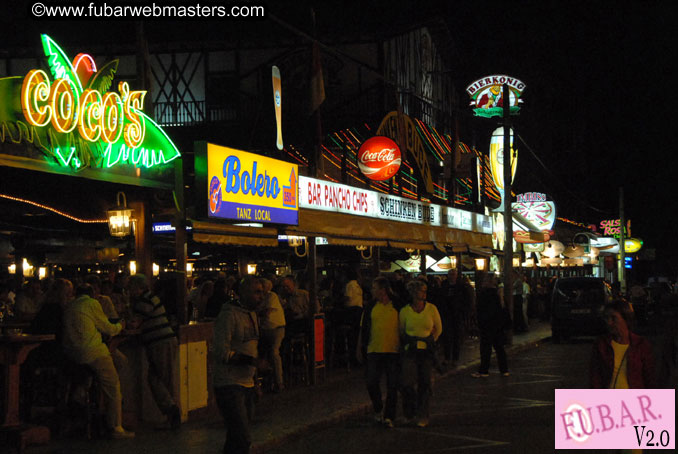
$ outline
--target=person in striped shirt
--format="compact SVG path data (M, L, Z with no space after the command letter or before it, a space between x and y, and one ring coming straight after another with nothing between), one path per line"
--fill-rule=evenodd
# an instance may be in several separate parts
M137 318L140 319L141 339L146 351L149 365L148 374L148 382L155 401L160 410L167 418L167 423L173 429L177 429L181 423L181 412L174 399L174 378L178 346L178 342L174 332L171 327L163 305L159 298L151 293L146 277L142 274L137 274L129 278L128 289L131 305Z

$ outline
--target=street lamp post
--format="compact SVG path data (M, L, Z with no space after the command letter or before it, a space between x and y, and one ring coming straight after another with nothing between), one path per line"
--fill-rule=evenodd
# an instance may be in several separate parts
M625 265L626 267L625 258L625 227L624 196L623 187L619 187L619 210L620 222L619 220L620 228L619 253L618 272L619 288L622 295L626 294Z
M503 130L504 134L503 153L503 172L504 194L503 198L504 216L504 264L503 268L504 278L504 298L505 306L512 318L513 314L513 303L512 299L513 281L513 266L512 262L513 252L512 211L511 199L512 183L512 152L510 140L511 131L510 118L510 96L508 84L503 84L502 88L503 92Z

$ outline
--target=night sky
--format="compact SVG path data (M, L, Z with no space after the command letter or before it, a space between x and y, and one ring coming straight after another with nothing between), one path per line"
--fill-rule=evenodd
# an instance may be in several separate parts
M503 72L517 76L526 83L524 113L517 121L516 130L554 176L549 177L521 143L517 187L524 188L539 181L543 186L532 189L553 194L562 215L583 222L596 222L611 216L598 210L618 213L618 187L624 186L626 218L632 220L632 234L644 239L647 247L656 248L658 255L673 255L677 245L670 219L676 219L673 187L675 158L671 122L674 96L670 95L675 66L670 50L677 43L668 3L648 2L480 2L455 6L457 13L448 15L459 44L460 61L468 81L486 73ZM504 6L487 9L490 4Z
M632 220L632 235L643 238L647 248L656 248L658 256L674 256L678 242L673 234L675 200L673 188L676 146L673 135L675 58L675 16L670 2L553 1L439 1L411 2L317 2L318 37L329 39L346 31L354 35L367 30L391 33L404 25L422 23L432 17L444 19L454 43L448 56L451 74L464 105L466 85L482 76L507 73L526 82L523 111L515 121L515 129L528 146L518 141L519 167L515 182L517 190L549 193L559 206L559 215L590 224L618 216L618 187L625 187L626 216ZM120 30L132 32L132 23L34 21L27 16L28 7L15 7L17 3L2 2L3 48L10 48L30 40L38 49L40 32L55 33L59 28L64 47L89 35L94 40L124 39ZM178 30L159 20L148 24L149 40L168 33L175 39L185 33L196 39L227 28L240 34L242 40L255 39L262 23L187 22ZM297 2L266 2L269 11L303 31L310 31L308 5ZM494 121L470 117L470 107L465 114L460 140L487 148ZM539 157L547 169L539 164L527 147Z
M678 43L675 32L675 16L669 2L552 1L455 1L441 2L388 2L389 7L371 1L368 6L351 3L318 18L319 22L332 28L337 24L355 30L377 28L386 33L394 24L403 25L423 22L432 17L444 19L454 43L449 56L456 89L463 95L468 84L486 75L507 74L525 81L523 112L515 120L515 130L527 145L518 140L519 165L515 181L516 191L546 192L556 201L560 215L579 222L596 224L605 219L619 218L619 187L624 187L626 218L632 220L632 234L643 239L647 248L656 248L659 258L678 256L671 219L676 219L673 187L676 145L672 141L673 96L671 85L677 65L671 51ZM459 136L463 142L486 148L497 120L471 118L468 107ZM297 19L298 26L303 27L304 19ZM469 100L462 95L462 104Z

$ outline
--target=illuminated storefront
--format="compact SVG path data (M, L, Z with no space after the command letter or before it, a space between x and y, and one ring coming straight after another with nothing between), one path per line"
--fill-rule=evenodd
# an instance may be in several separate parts
M42 34L45 68L29 67L26 73L0 79L0 179L4 182L0 191L0 207L3 213L3 240L8 237L13 247L15 279L20 286L26 271L36 269L35 277L44 278L64 277L70 280L90 273L145 273L149 278L155 274L152 258L152 208L176 212L172 197L176 184L176 175L181 173L181 153L165 131L144 112L147 90L133 90L128 82L116 80L119 60L109 60L102 66L96 62L104 61L87 54L67 55L51 37ZM175 273L172 278L180 290L186 287L184 273ZM177 291L177 320L182 323L183 295ZM186 324L178 327L179 343L185 348ZM144 410L139 402L137 417L142 418ZM180 387L180 395L185 395L186 387Z
M328 245L368 247L387 247L414 250L450 250L454 247L469 246L491 248L492 222L489 216L380 192L303 176L296 177L298 170L296 165L228 148L202 143L196 147L196 186L202 189L193 224L193 239L199 242L248 246L277 246L279 235L297 238L324 238ZM286 196L284 192L293 181L297 181L296 190ZM256 174L262 185L251 186L253 179L244 173ZM271 212L270 217L257 218L256 212ZM280 189L267 195L267 189L276 185ZM259 226L241 225L248 222L258 222ZM243 189L243 178L247 180Z

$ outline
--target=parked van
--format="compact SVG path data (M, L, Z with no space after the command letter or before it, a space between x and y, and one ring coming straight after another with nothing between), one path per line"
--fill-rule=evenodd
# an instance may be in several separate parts
M567 277L558 279L555 284L552 295L552 310L551 314L552 336L554 343L560 343L563 339L573 335L598 335L605 332L606 327L602 316L604 305L612 299L611 287L602 278L586 277Z

